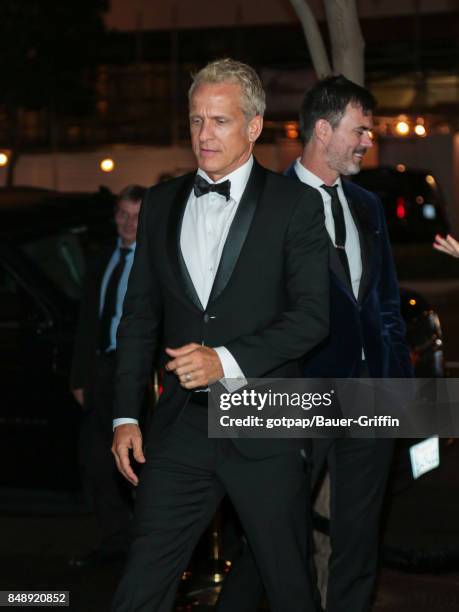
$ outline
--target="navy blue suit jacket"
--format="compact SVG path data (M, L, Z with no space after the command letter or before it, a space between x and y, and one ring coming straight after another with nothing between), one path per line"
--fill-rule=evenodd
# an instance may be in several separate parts
M367 364L371 377L403 377L412 376L412 368L409 356L409 350L405 341L405 326L400 313L399 289L382 205L377 196L349 181L343 180L342 185L359 234L362 262L362 274L358 298L356 299L335 248L330 239L330 331L328 337L306 355L304 366L304 376L308 378L332 377L337 378L358 377L363 347ZM292 164L284 174L299 180Z

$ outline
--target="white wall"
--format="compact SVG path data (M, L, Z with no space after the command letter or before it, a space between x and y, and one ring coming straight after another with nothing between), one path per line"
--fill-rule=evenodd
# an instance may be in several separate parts
M155 184L162 173L169 173L178 176L195 168L195 159L189 147L185 145L176 147L167 147L116 145L92 152L47 154L24 155L20 157L15 173L15 185L28 186L68 191L95 191L102 185L107 186L115 193L131 182L147 186ZM285 139L273 144L256 145L254 153L260 163L273 171L282 172L301 154L302 146L299 141ZM367 153L364 162L365 166L375 166L378 162L378 145ZM107 157L113 158L116 168L110 173L103 172L100 168L100 161ZM6 181L6 168L0 168L0 186L4 186Z
M138 147L128 146L108 146L102 150L92 152L72 153L58 153L54 157L50 154L24 155L20 157L15 173L15 184L49 188L64 191L96 191L101 184L116 192L131 182L149 186L154 183L162 172L185 171L194 167L194 158L187 147ZM115 169L108 174L100 169L100 161L106 157L111 157L115 163ZM2 168L0 172L0 184L5 184L5 172Z
M162 173L182 174L195 168L194 156L188 146L174 147L127 146L108 146L102 150L92 152L47 154L24 155L19 158L15 173L15 185L23 185L67 191L95 191L102 185L106 186L116 193L129 183L135 183L147 186L154 184ZM260 145L256 147L255 153L260 163L275 171L283 171L301 152L300 142L286 140L276 145ZM107 173L100 170L100 161L106 157L111 157L115 163L114 171ZM0 168L0 185L5 185L6 173L5 168Z

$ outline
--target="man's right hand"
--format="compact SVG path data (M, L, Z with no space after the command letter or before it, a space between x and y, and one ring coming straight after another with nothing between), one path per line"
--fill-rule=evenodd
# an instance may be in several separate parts
M115 458L117 467L121 474L134 486L138 485L139 479L132 469L130 461L129 452L132 448L134 459L140 463L145 463L146 460L142 448L142 435L138 425L129 423L117 426L115 429L112 447L112 452Z

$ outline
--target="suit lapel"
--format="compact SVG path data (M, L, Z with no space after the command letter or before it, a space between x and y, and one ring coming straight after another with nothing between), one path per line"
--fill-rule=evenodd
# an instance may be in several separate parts
M265 177L265 172L254 159L254 164L245 190L239 204L237 211L230 228L223 250L216 276L214 281L209 299L209 303L216 299L222 292L225 288L233 272L245 241L255 212L258 199L263 189Z
M182 254L180 244L180 238L184 212L193 184L195 174L193 173L185 178L184 182L177 192L172 205L168 223L167 236L168 253L171 263L175 278L179 280L187 296L191 301L199 310L203 311L204 309L199 298L192 281Z
M97 305L97 310L98 316L100 309L101 289L104 277L109 263L117 246L117 241L113 240L106 244L97 258L95 262L94 269L92 273L94 280L95 294L95 298Z
M367 206L349 187L344 180L342 184L351 213L359 234L362 266L362 275L359 288L358 301L361 302L367 291L371 280L371 274L376 234L378 233L374 225Z
M331 272L335 275L353 298L353 291L348 276L335 247L327 231L329 250L329 267ZM295 170L295 162L283 173L287 176L300 180Z
M352 287L347 273L342 263L337 249L334 245L327 231L329 247L329 268L335 275L349 292L353 295Z

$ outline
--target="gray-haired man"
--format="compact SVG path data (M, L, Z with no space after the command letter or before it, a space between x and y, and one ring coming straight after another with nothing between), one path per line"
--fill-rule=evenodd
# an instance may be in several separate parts
M207 431L207 396L199 390L222 378L295 377L299 375L298 359L326 336L328 324L327 244L321 200L316 191L263 169L252 157L253 147L262 129L265 96L258 77L251 67L228 59L211 63L196 75L190 91L190 128L193 149L199 168L197 172L161 184L149 190L140 215L136 254L118 334L119 358L113 451L120 471L134 484L138 482L129 462L129 449L144 466L140 477L134 539L125 574L116 594L113 609L117 612L163 611L172 609L177 584L197 541L225 492L229 495L239 515L263 576L272 612L295 612L315 610L307 568L307 527L304 517L309 498L305 463L297 440L209 439ZM159 345L166 370L164 389L148 434L146 459L142 451L142 440L136 421L141 393L154 351Z

